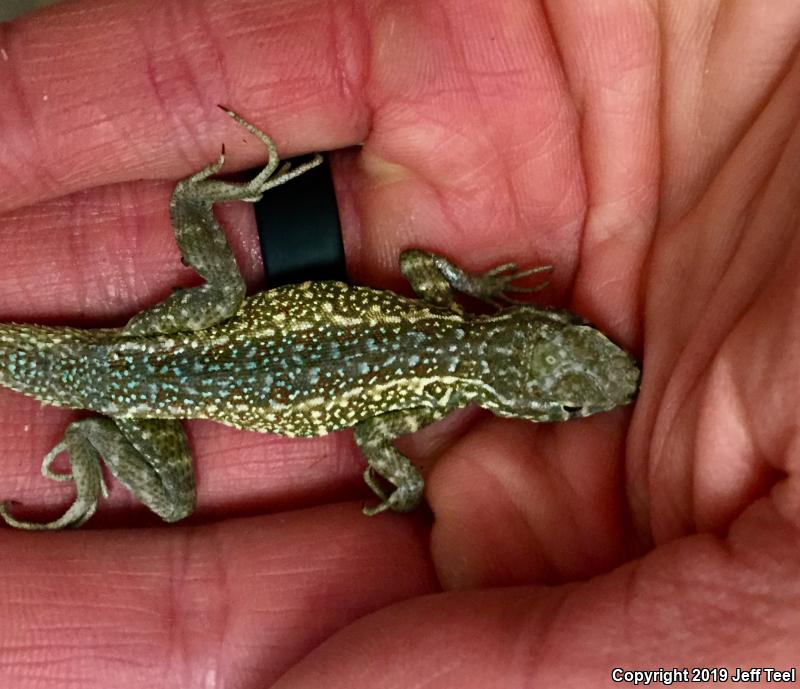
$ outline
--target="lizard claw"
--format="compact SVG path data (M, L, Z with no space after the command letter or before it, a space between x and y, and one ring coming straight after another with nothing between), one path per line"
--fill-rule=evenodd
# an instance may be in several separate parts
M500 306L500 302L507 304L521 304L525 302L515 298L510 294L525 294L540 291L550 284L549 279L537 285L526 287L519 286L513 283L523 278L535 274L552 271L553 265L538 266L518 271L516 263L506 263L476 277L476 288L473 295L494 306Z
M384 501L373 507L365 506L362 509L363 514L367 516L374 516L387 510L390 509L389 503L388 501Z

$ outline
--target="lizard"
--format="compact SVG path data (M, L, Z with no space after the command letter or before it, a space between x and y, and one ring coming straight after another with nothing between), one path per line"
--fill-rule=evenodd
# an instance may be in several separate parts
M168 523L190 516L196 506L195 476L183 419L211 419L237 428L293 436L317 436L350 427L367 463L363 478L381 502L363 508L367 515L414 510L423 496L424 481L418 469L393 445L394 438L420 429L456 409L473 403L500 416L545 423L583 417L630 403L637 393L640 371L634 358L586 320L569 311L535 306L516 297L546 286L522 287L518 280L551 269L549 265L520 270L511 262L481 273L469 273L437 253L416 249L403 251L398 262L416 297L335 281L316 281L281 286L246 297L245 283L212 205L219 202L259 200L267 189L286 182L321 162L320 156L294 168L280 162L273 139L231 110L225 112L264 144L268 152L267 164L251 181L235 182L215 178L225 160L224 146L217 160L176 184L170 200L171 225L184 262L205 280L197 287L176 290L163 301L139 313L121 328L84 329L17 324L0 324L0 384L50 405L93 411L99 414L71 422L57 445L43 458L42 473L48 479L75 482L75 500L60 517L44 523L14 518L7 503L0 504L0 515L9 526L25 529L55 529L80 526L90 518L107 492L102 464L143 503ZM469 314L457 299L459 291L500 308L485 314ZM69 470L54 471L53 462L63 451L69 454Z

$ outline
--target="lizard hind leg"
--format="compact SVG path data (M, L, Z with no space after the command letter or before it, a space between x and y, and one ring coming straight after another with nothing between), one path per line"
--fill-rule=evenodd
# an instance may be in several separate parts
M76 486L76 498L68 510L59 518L43 523L19 520L11 515L6 505L0 505L0 517L12 527L30 530L54 530L69 527L79 527L95 513L100 497L108 494L100 471L103 460L112 472L134 495L166 521L175 521L191 514L195 505L195 493L191 459L183 430L179 421L156 419L114 419L102 417L93 417L74 422L68 427L63 440L43 459L42 472L45 477L60 481L74 481ZM66 473L54 472L51 467L53 461L63 450L69 453L70 471Z
M76 497L72 504L62 516L49 522L34 522L17 519L11 515L6 503L0 504L0 516L9 526L27 530L55 530L64 528L81 526L95 513L100 496L107 496L107 491L101 472L101 457L90 440L86 436L84 422L78 421L69 426L62 441L55 446L45 457L42 464L42 475L54 481L74 481L76 489ZM70 470L65 473L52 471L52 463L64 450L70 454Z

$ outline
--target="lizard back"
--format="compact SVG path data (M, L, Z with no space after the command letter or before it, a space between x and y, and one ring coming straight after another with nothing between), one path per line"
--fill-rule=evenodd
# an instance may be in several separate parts
M321 435L385 412L419 406L436 406L449 389L448 378L466 374L468 365L456 352L467 353L468 328L459 314L390 292L329 281L286 286L251 296L232 319L206 330L155 337L122 339L99 349L97 355L108 359L107 390L100 411L107 414L186 418L209 418L234 426L289 435Z
M285 286L249 297L232 319L205 330L144 337L126 335L122 329L87 330L10 324L0 326L0 354L6 363L0 372L0 383L52 405L88 409L113 416L153 418L209 418L237 427L295 435L321 435L387 411L422 406L460 405L451 399L453 379L477 376L468 343L481 338L458 313L390 292L329 281Z

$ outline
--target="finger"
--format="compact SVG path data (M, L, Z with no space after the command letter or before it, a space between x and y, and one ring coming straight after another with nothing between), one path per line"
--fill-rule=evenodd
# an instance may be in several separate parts
M660 174L662 170L659 107L664 103L661 79L662 61L659 18L647 3L614 1L594 5L589 9L570 3L547 2L548 15L567 79L581 118L581 158L589 202L583 220L580 253L582 259L571 306L599 325L614 324L621 332L614 333L630 346L641 330L635 318L640 292L638 278L648 257L659 199ZM619 318L619 313L628 314L623 324Z
M238 13L239 3L174 6L173 2L128 3L114 0L99 12L73 12L70 6L57 7L11 26L13 49L0 67L24 90L0 116L8 150L0 184L6 208L118 180L184 176L216 158L221 142L229 142L231 169L263 158L263 150L215 109L217 101L233 105L276 137L282 153L338 147L364 141L364 147L340 165L347 180L338 185L349 255L359 279L381 285L387 272L397 275L394 256L407 244L461 246L466 257L492 246L495 253L554 255L566 269L574 262L584 205L575 118L544 14L531 4L519 2L519 26L508 32L508 13L493 5L477 14L449 6L443 15L427 2L411 13L393 5L370 6L364 18L330 12L324 2L293 5L290 13L263 2ZM475 81L468 56L477 40L484 70L515 76ZM37 46L46 43L48 51L68 45L67 60L35 60ZM348 45L345 61L327 45ZM496 227L510 226L501 249ZM270 36L272 40L248 42L242 36ZM396 218L414 218L410 226L400 225ZM545 94L531 105L530 91ZM129 60L116 59L122 44ZM180 46L180 69L175 65L176 44ZM440 39L448 29L455 45ZM181 22L173 22L171 12L181 12ZM382 46L373 55L368 46ZM246 150L234 144L247 140Z
M364 519L357 505L340 505L195 528L173 527L155 530L36 534L0 532L5 559L2 574L4 624L0 630L0 654L6 686L61 689L67 676L75 686L92 686L113 676L115 686L131 689L160 686L266 686L330 634L367 613L397 601L437 590L426 556L425 534L407 518Z
M618 411L564 424L543 425L489 418L442 454L430 473L426 495L436 517L432 533L431 548L438 575L445 588L467 588L531 583L556 583L586 578L616 566L630 556L635 543L631 542L621 475L623 438L620 419L626 412Z
M710 536L696 536L665 545L645 557L587 582L554 587L519 587L502 590L452 592L401 603L363 618L321 645L273 686L277 689L309 688L323 676L328 689L368 686L375 689L423 684L431 689L456 687L466 689L570 686L578 689L633 684L633 676L612 675L613 670L648 670L688 668L686 682L692 682L691 668L723 668L731 673L720 684L730 684L738 666L745 671L755 665L791 670L796 664L796 636L800 623L796 609L795 573L800 563L797 532L763 502L725 543Z
M274 135L282 155L344 146L363 139L366 116L360 85L363 44L351 41L361 34L353 31L347 47L356 59L345 59L319 36L338 38L339 31L348 30L355 18L325 11L322 2L277 9L272 3L233 2L228 4L114 0L101 6L91 2L55 6L21 19L5 28L0 63L0 84L15 84L15 90L6 92L0 114L0 168L1 208L6 209L96 186L125 180L182 177L217 158L221 142L227 143L229 170L264 159L264 149L216 108L218 102L233 106Z
M249 11L235 12L239 4L174 6L173 2L130 3L114 0L100 11L73 12L69 6L56 7L13 25L1 69L23 90L0 115L6 151L0 158L2 198L7 208L115 181L183 176L216 159L221 142L228 142L230 170L263 158L262 148L213 107L218 101L233 104L276 137L282 153L339 147L365 140L362 151L341 163L344 182L337 178L348 253L358 279L385 285L385 273L397 274L395 257L402 246L412 242L462 245L466 257L488 247L497 247L496 228L506 215L512 226L503 249L562 256L564 266L574 261L575 234L564 227L578 228L583 206L573 118L562 118L567 90L551 88L560 70L555 52L530 56L530 43L547 45L550 37L543 16L522 4L523 30L509 34L509 43L493 40L497 32L507 32L507 14L498 8L475 15L453 8L456 46L440 41L436 31L447 27L426 2L419 13L398 12L392 5L370 8L361 27L356 16L331 14L324 2L295 5L289 15L270 4L247 5ZM519 75L526 89L516 83L499 94L493 83L476 82L463 56L467 43L480 39L486 68ZM543 225L531 194L551 199L562 210ZM438 129L418 125L444 116L462 132L485 132L477 141L460 133L454 146L452 125ZM406 56L410 34L429 52L430 67ZM515 169L510 200L501 175L482 172L486 159L495 167ZM545 125L559 128L552 135L568 143L553 150L550 136L530 142L531 132ZM68 45L63 61L36 60L36 49L45 42L49 51ZM348 60L325 48L320 36L330 36L332 45L348 45ZM445 94L454 92L446 75L456 76L465 94L455 102ZM468 185L450 184L452 169L468 172ZM526 88L553 94L537 101L533 112ZM248 44L241 36L266 35L275 39ZM503 103L487 130L485 112ZM380 125L369 131L367 114L375 111ZM181 45L180 72L175 75L175 45ZM397 223L397 218L415 218L411 228ZM393 183L400 170L408 186ZM181 22L172 22L170 12L181 12ZM128 60L116 59L123 44ZM534 237L532 246L529 227L540 227ZM184 46L181 31L193 37ZM476 37L473 24L477 21L482 35ZM374 56L369 45L383 46ZM167 78L176 88L162 89ZM23 89L35 84L35 94Z
M394 256L396 251L398 218L403 219L402 246L421 246L452 255L455 246L461 259L459 266L474 273L516 257L519 263L535 256L552 258L569 273L574 261L585 203L579 159L578 122L541 4L515 0L510 4L484 3L466 8L460 3L413 3L414 12L398 4L383 5L374 16L372 43L381 47L371 66L370 92L381 97L372 119L373 127L361 155L350 167L359 223L366 230L357 248L366 256ZM375 281L377 269L358 278Z
M97 327L122 325L137 311L169 295L174 288L199 284L200 279L193 269L183 266L170 222L169 202L174 182L140 182L129 184L110 185L42 203L0 216L0 250L4 259L0 265L0 316L1 320L42 321ZM264 281L252 212L244 204L227 204L215 209L251 290L263 287Z
M785 81L795 60L795 47L800 29L800 5L792 0L781 0L771 3L769 16L762 14L763 6L758 0L746 0L738 3L720 3L713 17L695 5L685 11L667 13L660 17L662 73L662 117L659 131L667 157L663 162L670 176L659 204L660 222L668 227L684 219L699 200L697 192L722 171L736 149L751 167L750 175L758 176L762 167L778 152L784 150L786 131L794 133L795 127L789 114L784 125L776 127L765 137L755 133L767 119L775 122L775 108L766 108L767 103L780 101L779 91L785 90L790 112L796 107L791 99L797 87ZM759 150L756 156L740 149L747 132L748 144ZM684 40L689 26L700 31L691 42ZM702 117L702 131L691 123Z

